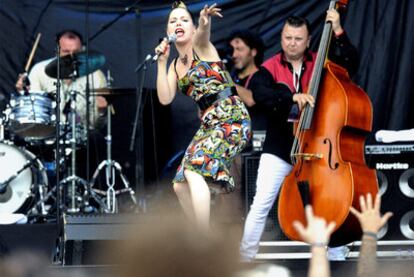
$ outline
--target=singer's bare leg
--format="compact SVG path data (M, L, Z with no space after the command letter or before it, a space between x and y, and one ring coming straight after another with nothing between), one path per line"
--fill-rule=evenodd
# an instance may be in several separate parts
M173 186L174 190L178 198L180 204L186 216L192 221L194 221L194 212L190 189L188 183L186 182L177 182L173 184Z
M195 217L196 222L201 229L202 230L207 232L210 228L210 191L208 186L202 175L192 171L188 170L184 170L184 174L188 183L190 191L193 209Z

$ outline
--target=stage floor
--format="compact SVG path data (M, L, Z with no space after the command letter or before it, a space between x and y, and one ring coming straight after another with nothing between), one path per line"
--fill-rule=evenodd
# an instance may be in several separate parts
M116 266L110 265L86 265L82 266L53 266L52 269L77 275L74 276L95 276L110 277L114 276L113 273ZM286 260L270 261L266 263L287 267L291 273L291 277L306 277L307 275L308 264L309 260L307 259L298 259L294 260ZM330 261L331 275L337 277L345 277L356 276L357 261L353 260L348 261ZM391 266L401 266L405 268L412 268L411 273L414 271L414 259L386 259L379 262L384 266L390 265ZM241 264L239 268L250 269L264 262L253 262L255 263ZM398 272L398 277L410 277L413 275L408 273L405 276L402 272Z

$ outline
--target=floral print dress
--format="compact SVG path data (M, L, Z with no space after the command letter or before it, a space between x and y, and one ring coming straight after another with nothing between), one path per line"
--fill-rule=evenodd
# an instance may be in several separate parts
M207 183L213 183L220 184L228 192L232 191L235 185L233 179L229 173L229 168L232 160L247 144L251 136L250 123L250 117L244 104L238 96L234 95L223 99L218 100L203 112L201 119L201 125L187 148L182 161L178 169L173 182L185 182L184 168L201 174L205 179ZM192 61L192 65L186 75L182 78L178 80L178 86L181 91L197 102L202 96L219 93L227 88L233 87L233 82L229 74L221 61L215 62L208 62L200 60L195 54L196 59Z

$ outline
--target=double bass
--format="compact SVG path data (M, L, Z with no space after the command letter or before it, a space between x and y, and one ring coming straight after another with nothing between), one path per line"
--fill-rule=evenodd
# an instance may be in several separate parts
M351 206L359 210L359 196L370 193L375 197L378 191L378 184L375 170L368 168L365 163L364 152L365 137L372 129L372 122L373 114L371 101L365 92L351 81L346 69L328 60L327 55L332 34L332 27L330 21L325 23L312 75L307 92L315 98L315 105L312 109L308 104L302 109L300 118L295 127L295 136L291 152L291 157L293 168L282 184L278 205L278 217L280 226L284 233L292 240L301 240L292 223L296 220L306 225L304 206L308 204L312 205L314 214L323 218L328 222L335 221L336 228L330 239L329 246L336 246L343 245L361 238L362 232L358 221L350 212ZM329 8L337 8L341 5L346 5L347 1L330 0Z

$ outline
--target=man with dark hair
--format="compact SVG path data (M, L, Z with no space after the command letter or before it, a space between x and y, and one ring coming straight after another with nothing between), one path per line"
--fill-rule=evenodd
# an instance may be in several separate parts
M264 44L261 38L256 34L246 29L240 29L232 32L228 40L228 44L232 49L232 59L234 66L234 70L231 72L232 78L236 84L237 92L248 108L252 121L252 130L262 130L266 129L264 117L259 115L259 108L255 106L255 102L253 98L251 90L249 88L249 82L253 75L258 69L263 61L264 51Z
M256 67L260 67L263 61L264 53L264 44L261 38L256 34L247 29L239 29L232 32L227 42L232 46L233 50L232 56L234 60L237 70L242 70L246 67L247 63L243 63L239 64L237 58L239 55L233 51L237 50L242 51L242 49L236 49L240 41L250 50L249 53L254 59L254 64L255 62Z
M263 60L263 53L264 47L261 38L257 35L245 29L242 29L233 31L227 40L228 52L231 56L233 69L230 73L233 80L239 96L245 104L249 112L251 119L251 127L253 134L258 130L266 130L265 117L261 112L259 106L254 102L251 90L248 88L249 80L258 69ZM220 216L222 221L236 223L238 228L241 232L243 225L244 212L242 191L241 187L242 173L242 168L241 155L237 155L233 160L230 170L236 184L234 193L218 198L215 202L214 208ZM244 150L251 150L250 146Z
M228 40L228 44L232 47L232 58L234 66L234 70L232 72L232 77L237 86L239 95L249 108L255 104L250 90L242 89L248 87L248 82L251 77L258 69L263 60L263 42L259 37L248 30L237 30L232 32Z
M314 106L313 96L302 93L304 88L308 86L316 58L316 53L309 51L310 36L309 25L306 19L291 15L285 22L281 35L281 42L282 50L270 59L266 60L250 81L250 87L253 92L254 101L264 107L268 120L267 131L262 154L260 159L256 184L256 193L245 223L245 227L240 249L242 259L246 261L252 261L258 251L260 238L263 232L267 216L276 198L285 176L289 174L292 168L289 155L293 140L293 125L291 121L298 118L291 117L294 105L300 109L306 105ZM332 23L333 34L332 39L332 45L329 56L331 60L347 68L351 75L355 71L358 59L356 49L351 44L340 23L339 13L333 9L327 11L326 20ZM280 83L284 84L285 89L281 89Z

